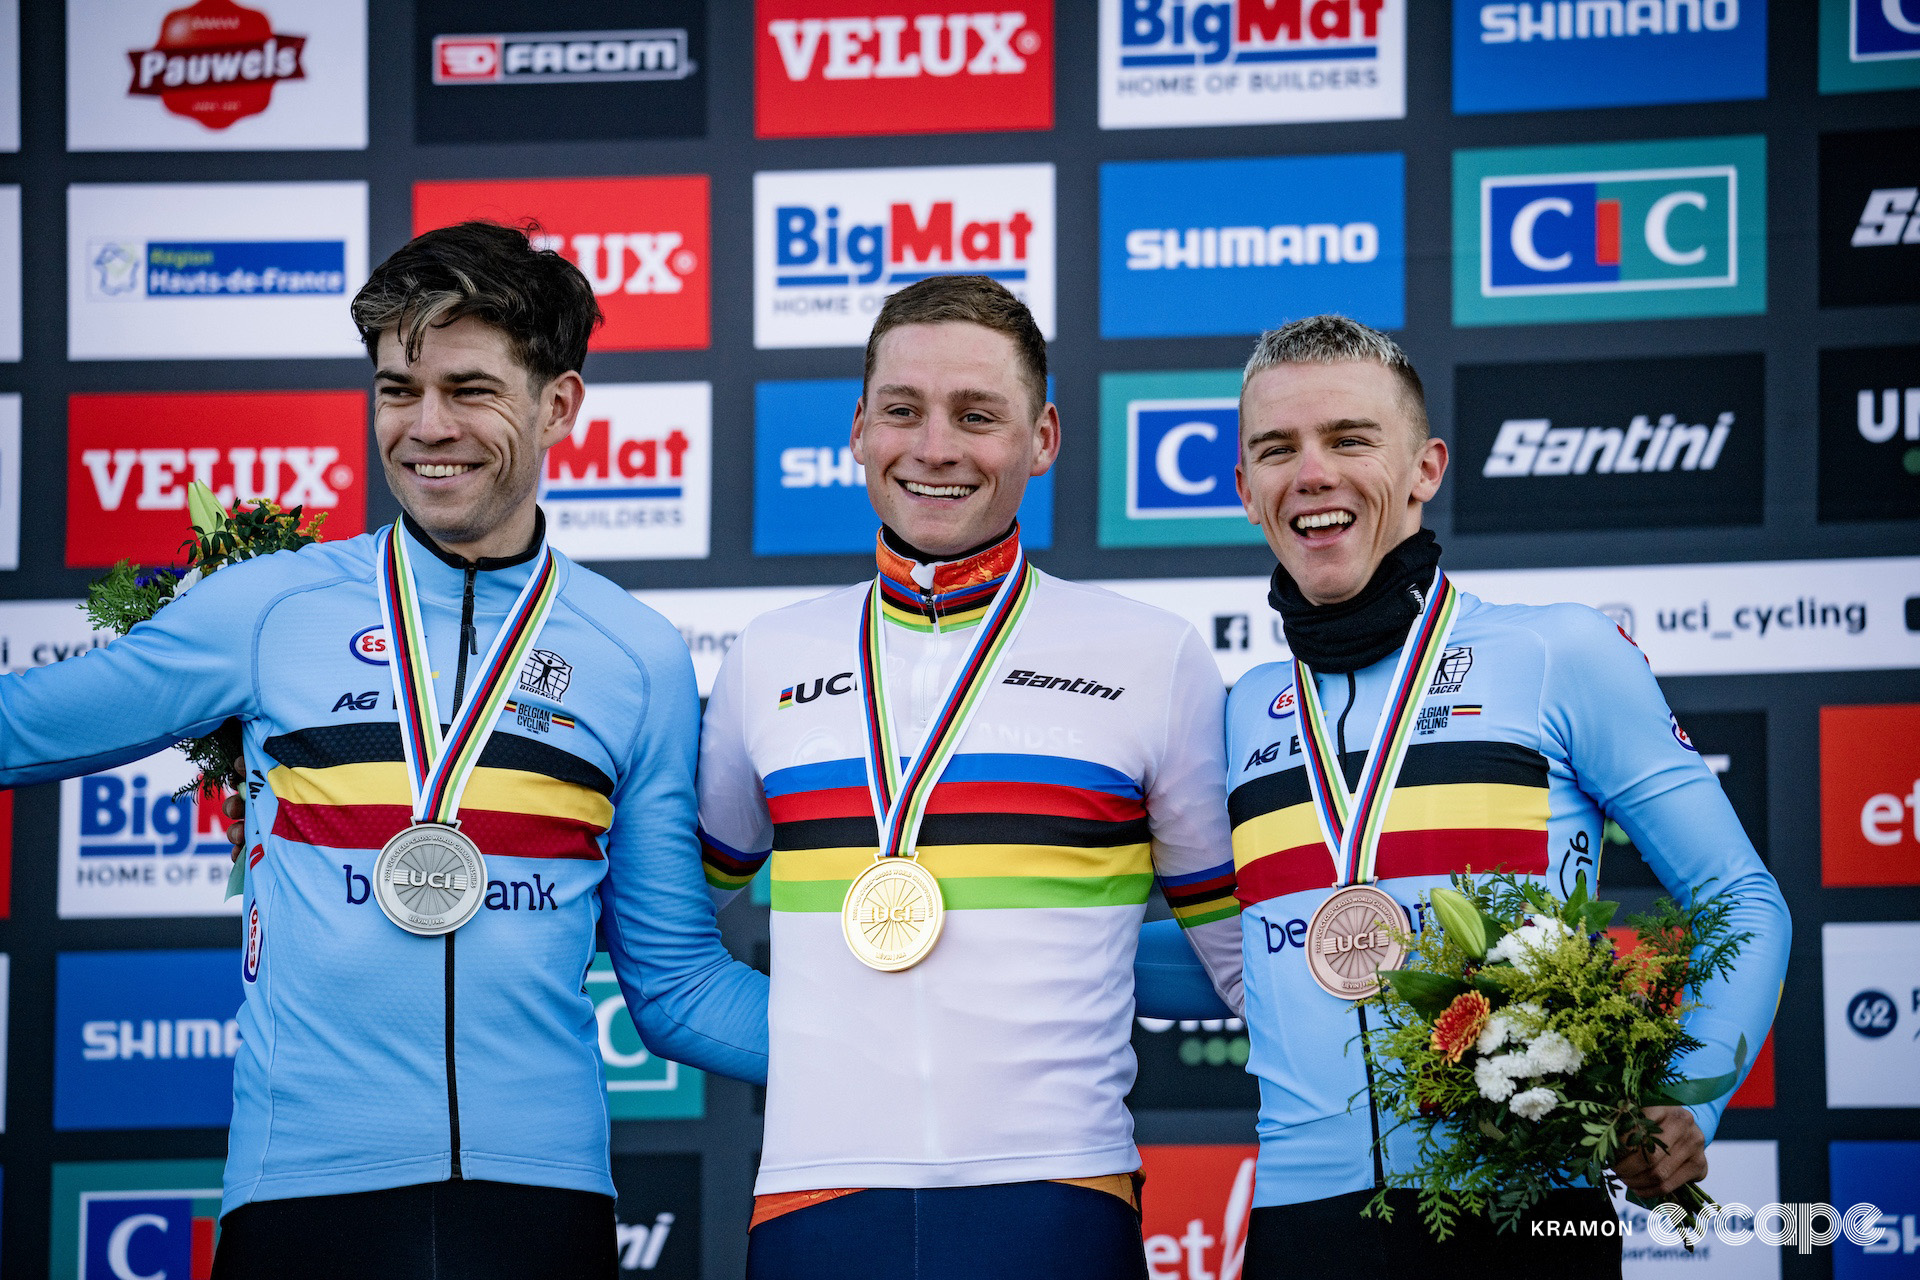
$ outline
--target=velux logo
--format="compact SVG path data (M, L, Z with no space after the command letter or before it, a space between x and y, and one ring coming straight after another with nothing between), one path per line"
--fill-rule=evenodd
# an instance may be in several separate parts
M579 267L596 295L603 296L618 292L630 295L655 293L672 294L682 292L684 277L691 275L700 264L697 255L684 245L684 236L678 231L624 233L576 233L570 236L541 234L532 238L533 248L564 254Z
M782 70L789 81L885 79L914 79L929 77L1016 75L1027 70L1026 58L1038 53L1044 41L1022 12L894 15L771 20L765 27L779 54Z
M80 455L101 511L117 512L128 499L137 510L185 510L187 484L196 480L208 486L222 503L271 501L284 507L303 506L326 510L339 504L338 488L350 486L356 477L353 468L340 464L341 451L333 446L236 448L86 449Z

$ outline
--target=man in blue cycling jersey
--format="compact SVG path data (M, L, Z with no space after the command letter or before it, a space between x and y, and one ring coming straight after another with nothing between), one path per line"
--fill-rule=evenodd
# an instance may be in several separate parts
M552 552L535 498L544 451L571 431L585 391L579 372L599 309L577 268L507 227L471 223L423 234L374 270L352 309L376 368L375 433L387 479L405 515L387 530L221 568L102 651L0 680L0 786L15 786L98 770L240 719L247 763L244 997L216 1277L610 1277L617 1264L606 1118L593 1003L583 992L599 929L645 1044L660 1055L744 1079L765 1079L765 980L728 956L720 942L695 838L696 691L689 656L676 630L617 586Z
M1448 465L1446 444L1429 436L1420 379L1390 338L1340 316L1319 316L1264 334L1245 370L1241 402L1238 493L1277 557L1270 597L1307 687L1297 687L1294 662L1254 669L1233 688L1227 716L1230 815L1243 929L1244 988L1253 1073L1261 1079L1260 1154L1244 1269L1249 1280L1320 1274L1371 1274L1402 1263L1445 1274L1508 1275L1545 1262L1561 1276L1619 1275L1622 1249L1604 1188L1555 1191L1518 1233L1494 1234L1485 1219L1465 1224L1445 1246L1430 1240L1407 1190L1390 1191L1391 1225L1359 1214L1391 1172L1412 1165L1413 1135L1391 1131L1368 1097L1372 1065L1358 1038L1370 1016L1354 999L1371 986L1371 964L1356 983L1324 960L1374 937L1340 939L1342 914L1367 921L1398 903L1417 927L1426 923L1418 898L1458 871L1505 869L1535 877L1564 897L1581 871L1604 887L1602 824L1618 822L1677 900L1704 883L1733 898L1735 928L1753 932L1735 975L1706 985L1688 1029L1706 1045L1682 1066L1692 1076L1730 1071L1743 1035L1751 1055L1766 1038L1786 966L1791 928L1784 902L1709 770L1691 748L1637 647L1602 614L1581 606L1496 606L1459 592L1440 573L1440 548L1421 522ZM1615 1170L1636 1193L1657 1198L1698 1177L1725 1099L1703 1106L1650 1108L1666 1149L1655 1158L1626 1157ZM1358 803L1385 804L1385 826L1371 847L1321 813L1309 761ZM1419 716L1403 756L1375 761L1383 703Z

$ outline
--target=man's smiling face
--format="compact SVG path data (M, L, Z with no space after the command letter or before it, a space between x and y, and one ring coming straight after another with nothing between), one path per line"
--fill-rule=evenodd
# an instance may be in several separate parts
M1237 488L1250 521L1260 526L1271 548L1310 602L1327 605L1353 597L1366 585L1388 551L1420 529L1423 504L1437 492L1447 464L1445 443L1418 435L1406 392L1390 369L1369 361L1279 364L1260 371L1243 389Z
M930 555L951 556L992 539L1008 527L1017 514L1029 478L1047 472L1059 450L1059 425L1054 405L1035 406L1025 384L1013 339L981 325L961 321L932 324L906 324L885 332L877 349L872 376L856 409L851 438L853 455L864 467L869 498L878 516L896 535Z
M410 362L394 329L381 334L378 346L375 433L388 483L402 507L446 549L470 558L511 555L523 549L532 536L539 469L546 449L571 431L585 388L577 372L566 372L536 390L501 330L469 316L440 328L428 327L418 357Z

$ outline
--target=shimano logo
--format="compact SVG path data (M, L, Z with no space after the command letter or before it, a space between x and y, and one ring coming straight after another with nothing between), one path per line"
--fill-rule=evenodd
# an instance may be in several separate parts
M1907 187L1891 189L1874 189L1870 194L1850 242L1855 248L1892 245L1897 243L1920 244L1920 211L1916 211L1916 202L1920 195L1920 188Z
M1028 68L1025 58L1039 52L1041 37L1027 28L1027 14L1020 12L982 13L924 14L910 19L900 16L783 19L767 22L767 29L777 48L785 74L794 83L815 77L827 80L890 79L1021 74Z
M1117 700L1124 692L1124 687L1110 688L1087 678L1073 678L1043 675L1027 669L1020 669L1009 673L1001 683L1032 688L1050 688L1110 700Z
M1504 3L1483 5L1479 12L1482 44L1542 41L1726 31L1739 27L1739 0L1543 0L1537 3Z
M1722 411L1712 425L1680 423L1674 414L1664 414L1651 426L1646 414L1635 415L1625 430L1611 427L1554 428L1549 419L1510 419L1503 422L1480 474L1489 478L1635 473L1714 470L1730 435L1735 414Z
M1321 224L1172 229L1142 228L1126 234L1127 268L1134 271L1272 266L1286 264L1307 265L1372 262L1378 255L1380 237L1377 225L1371 222L1352 222L1344 224Z
M783 488L821 488L836 487L865 488L865 474L863 466L855 460L850 446L818 447L796 446L783 449L778 457L782 471L780 483Z
M678 80L698 69L688 56L688 37L685 29L651 29L478 35L436 35L433 47L433 77L435 85L471 85Z
M139 1021L88 1021L81 1026L84 1060L132 1059L184 1059L231 1058L237 1055L242 1040L236 1019L184 1018Z

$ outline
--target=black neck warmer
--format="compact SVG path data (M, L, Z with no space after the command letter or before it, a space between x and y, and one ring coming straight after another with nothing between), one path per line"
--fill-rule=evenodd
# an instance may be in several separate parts
M1365 587L1350 599L1326 606L1310 603L1283 566L1275 565L1268 602L1281 616L1287 644L1316 673L1346 673L1370 666L1401 647L1422 607L1442 551L1431 531L1422 529L1388 552Z

